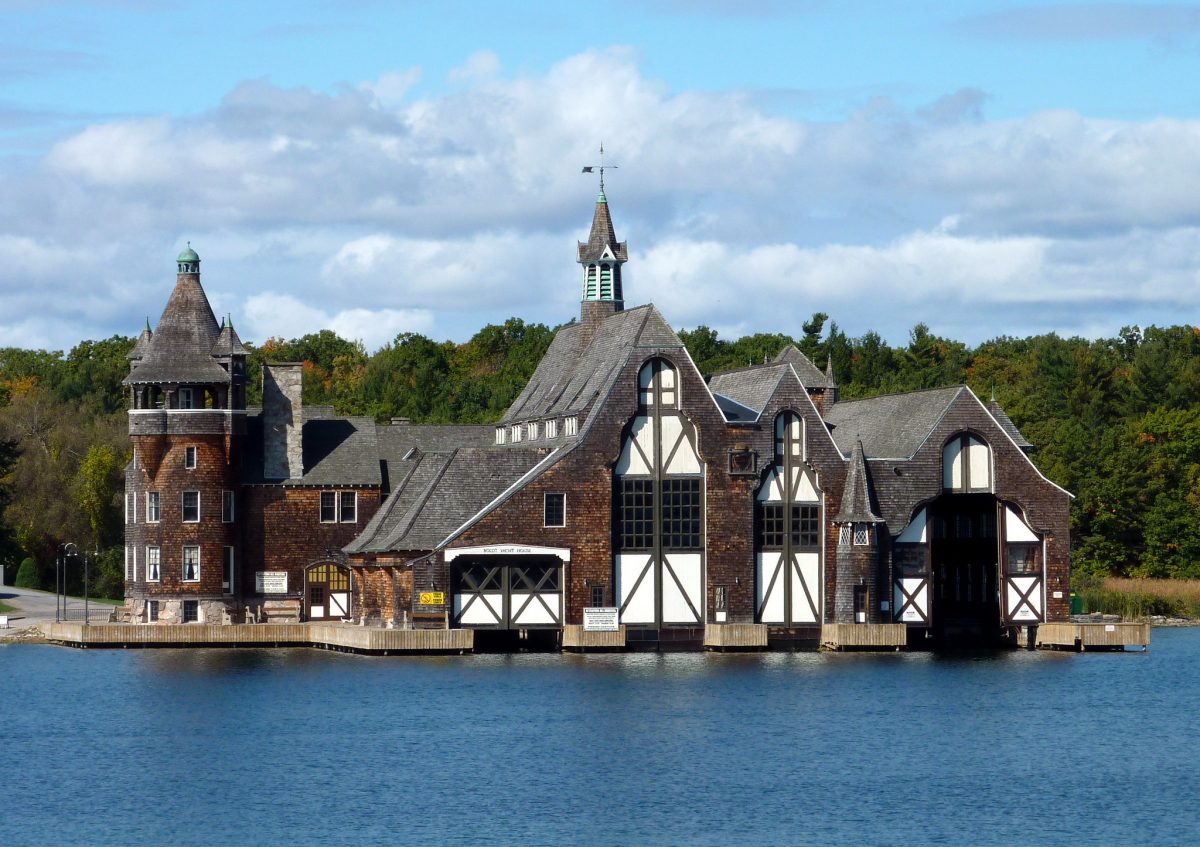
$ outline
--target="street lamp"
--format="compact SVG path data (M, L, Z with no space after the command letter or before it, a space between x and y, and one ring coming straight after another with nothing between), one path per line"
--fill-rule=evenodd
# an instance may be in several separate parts
M59 545L56 561L56 623L67 619L66 571L68 558L78 555L78 548L74 543L66 542Z

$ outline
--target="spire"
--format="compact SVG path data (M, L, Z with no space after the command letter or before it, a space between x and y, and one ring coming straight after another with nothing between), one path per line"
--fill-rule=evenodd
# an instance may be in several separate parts
M617 167L603 164L603 146L601 146L601 164L597 166L584 166L583 173L600 172L600 192L597 197L591 228L587 242L578 243L577 261L583 266L584 276L583 302L603 302L613 304L611 311L619 311L623 306L623 295L621 279L621 267L628 258L626 243L617 241L604 188L604 169Z
M863 447L861 438L857 438L847 471L847 475L840 508L838 513L834 519L835 523L881 523L882 519L875 513L871 503L869 475L866 467Z
M136 362L143 358L150 344L153 335L150 326L149 318L147 316L145 326L139 335L134 346L127 355L127 359L132 362Z
M835 387L837 383L836 382L832 362L832 354L827 355L827 359L825 371L826 387Z

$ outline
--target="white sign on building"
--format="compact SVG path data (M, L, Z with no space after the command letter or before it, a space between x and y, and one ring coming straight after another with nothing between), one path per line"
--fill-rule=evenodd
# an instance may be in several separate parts
M262 594L286 594L288 590L288 575L286 571L257 571L256 576L256 592Z
M618 607L584 607L583 612L583 627L584 631L612 632L619 631Z

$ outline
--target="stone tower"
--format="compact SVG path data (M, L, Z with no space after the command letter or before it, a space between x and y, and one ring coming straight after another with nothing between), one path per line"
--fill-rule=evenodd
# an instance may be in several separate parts
M124 383L130 390L129 429L134 455L126 470L126 599L134 619L144 621L221 623L225 612L235 613L239 606L239 570L238 496L241 440L245 432L246 352L230 321L218 325L200 282L199 257L189 246L178 258L176 283L156 328L145 327L129 356L132 368Z

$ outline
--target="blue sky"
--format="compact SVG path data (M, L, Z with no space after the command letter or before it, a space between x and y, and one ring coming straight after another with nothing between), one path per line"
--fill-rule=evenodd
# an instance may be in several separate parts
M825 311L852 336L873 329L898 344L917 321L964 341L1053 330L1066 334L1113 335L1123 324L1194 322L1200 286L1200 123L1194 81L1200 78L1200 5L1160 3L861 3L695 0L589 3L263 2L244 4L101 0L79 3L0 0L0 340L0 345L65 347L84 337L135 332L144 314L156 319L172 282L173 257L189 238L200 253L209 297L254 341L331 327L374 348L406 330L459 339L510 315L556 324L573 316L580 291L572 244L586 229L596 186L578 172L602 139L619 167L607 186L619 237L629 240L628 302L654 301L679 328L705 322L729 336L758 330L794 332L813 310Z

